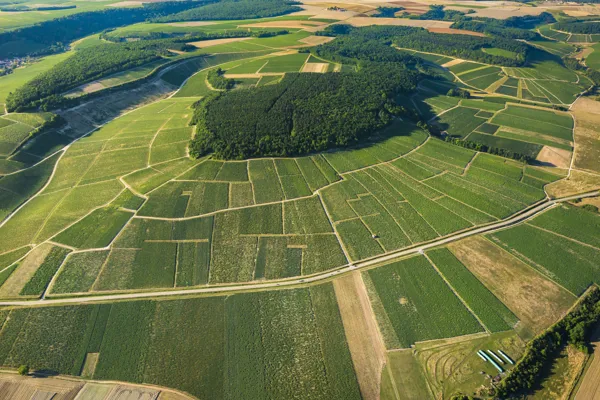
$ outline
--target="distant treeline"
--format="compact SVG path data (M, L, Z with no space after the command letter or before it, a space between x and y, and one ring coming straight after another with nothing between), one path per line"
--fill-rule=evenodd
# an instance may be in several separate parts
M116 43L131 41L132 39L147 40L172 39L183 42L190 42L226 38L255 37L260 38L271 37L280 35L289 34L288 30L283 29L276 31L259 31L237 30L231 30L223 32L196 32L189 34L174 32L132 32L116 33L112 30L103 32L100 36L101 39Z
M596 34L600 33L600 22L559 22L554 25L552 29L578 34Z
M177 13L172 15L156 18L154 22L169 22L197 20L227 20L250 19L270 17L278 16L301 10L296 1L278 0L224 0L216 3L204 5Z
M198 124L197 134L190 145L190 155L198 157L211 152L221 159L241 159L266 156L291 156L357 144L390 122L394 116L402 114L405 110L394 103L394 98L398 93L414 91L421 74L397 63L385 62L381 63L361 63L358 72L344 72L332 74L310 74L288 73L279 84L255 88L225 92L199 104L195 120Z
M6 106L9 111L20 111L37 107L49 102L56 103L61 94L84 83L127 69L142 65L170 55L168 49L184 49L186 45L172 40L153 40L114 44L106 44L79 50L72 56L39 75L7 96Z
M530 47L524 43L510 39L491 37L479 37L467 35L453 35L438 33L432 33L422 28L395 26L373 26L359 29L344 25L334 25L325 29L321 34L338 36L337 40L330 43L334 47L341 37L345 43L345 48L339 51L340 55L356 53L356 47L365 47L364 52L372 54L372 57L377 58L379 50L392 44L402 48L447 55L459 58L486 63L505 66L521 66L525 64ZM480 49L494 47L517 53L517 58L511 58L485 53ZM379 43L377 48L369 49L370 45L375 47L375 43ZM322 52L327 49L328 44L318 51ZM389 53L394 49L384 50Z
M62 50L66 44L74 40L108 29L146 21L145 20L179 12L213 0L199 0L201 1L183 2L145 3L140 8L118 8L78 13L63 17L42 22L29 27L22 28L6 32L0 33L0 45L12 42L27 41L47 46L37 54L48 53L57 50ZM19 50L19 46L11 46L15 48L8 54L2 54L3 57L28 55L27 46L21 46L22 50Z
M50 11L57 10L74 9L78 6L74 5L52 5L32 7L26 5L22 5L18 5L0 6L0 11L5 12L16 12L39 11Z

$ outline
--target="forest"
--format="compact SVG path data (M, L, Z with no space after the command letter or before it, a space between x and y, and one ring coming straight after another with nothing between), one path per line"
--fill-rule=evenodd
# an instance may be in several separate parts
M211 0L200 0L202 1L183 2L145 3L140 8L118 8L78 13L71 15L46 21L27 27L0 33L0 45L11 42L26 41L34 42L47 46L44 50L39 51L36 55L46 54L58 50L63 50L65 45L72 41L85 36L111 28L142 22L150 18L154 18L178 12ZM23 50L17 50L19 46L12 46L16 48L8 54L1 54L5 57L15 57L29 55L26 46L22 46Z
M328 46L343 46L336 42L344 42L343 48L337 50L340 57L354 57L355 53L368 54L375 59L379 57L378 53L385 47L389 48L386 52L395 51L388 46L392 44L401 48L409 48L414 50L442 54L464 59L503 66L524 66L530 48L527 44L510 39L491 37L478 37L467 35L451 35L439 33L433 33L421 28L394 26L374 26L357 29L344 25L336 25L324 29L324 35L338 36L338 39L318 49L320 55L327 57ZM491 47L507 50L517 54L517 58L511 58L489 54L480 50ZM369 47L377 45L377 49Z
M197 20L233 20L250 19L272 17L278 16L301 10L294 1L278 0L225 0L217 3L209 4L183 11L172 15L156 18L154 22L169 22Z
M90 48L81 49L72 56L58 64L49 70L39 75L12 93L7 97L6 106L9 112L20 111L33 108L42 105L49 96L57 96L83 83L123 70L139 66L169 55L168 49L174 49L185 50L186 44L167 39L165 40L155 40L131 42L116 44L105 44Z
M600 33L600 22L578 22L573 21L569 22L562 22L556 23L553 27L553 29L577 34L596 34Z
M388 62L376 63L361 63L358 72L344 72L333 74L288 73L279 84L249 89L224 92L198 104L195 121L200 124L190 146L190 154L196 158L213 151L216 158L229 159L241 159L265 156L291 156L353 145L369 137L377 130L385 126L396 116L406 111L394 103L394 97L399 93L414 90L421 74L415 71L405 68L401 64Z

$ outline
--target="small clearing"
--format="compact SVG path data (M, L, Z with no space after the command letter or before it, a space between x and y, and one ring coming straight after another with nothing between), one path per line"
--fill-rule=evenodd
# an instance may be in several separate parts
M312 35L314 36L309 36L303 39L300 39L299 42L304 43L310 45L319 45L327 43L335 39L334 37L324 36L318 36Z
M572 152L566 150L548 146L544 146L538 155L537 154L536 160L545 163L550 164L556 167L561 168L569 168Z
M447 68L451 67L455 65L461 64L461 63L465 62L465 60L459 59L454 59L441 65L442 67Z
M240 38L229 38L217 39L207 40L187 43L190 45L192 45L198 48L205 48L214 46L222 44L224 44L241 41L253 39L252 37L244 37Z
M323 73L327 72L329 64L327 63L306 63L303 67L302 72Z

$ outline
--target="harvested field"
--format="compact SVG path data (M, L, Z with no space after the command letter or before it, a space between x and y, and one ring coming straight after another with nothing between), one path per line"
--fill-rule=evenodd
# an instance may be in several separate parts
M0 398L8 400L28 400L35 399L72 400L77 396L84 384L83 382L73 381L52 377L41 379L21 376L14 374L4 373L0 375Z
M569 168L572 152L563 149L559 149L554 147L544 146L537 156L536 160L545 164L560 168Z
M505 19L517 16L534 15L538 15L547 10L545 10L540 7L531 7L527 6L523 7L515 7L513 6L504 8L500 7L492 7L484 9L477 9L475 13L469 15L471 16L484 17L490 18Z
M596 400L600 399L600 340L597 329L593 336L595 337L591 344L593 351L591 357L592 357L583 376L579 387L575 395L574 400Z
M468 35L481 37L485 37L486 35L482 33L471 31L459 29L445 28L427 28L429 32L436 33L453 34Z
M329 65L328 63L306 63L303 67L302 72L323 73L327 72Z
M327 23L317 21L303 20L283 20L279 21L272 21L255 23L251 24L239 25L238 28L297 28L318 27L326 25Z
M49 244L43 244L33 250L19 265L2 286L0 289L0 297L17 297L23 288L35 273L53 248L53 246Z
M324 36L309 36L307 37L298 41L309 45L319 45L327 43L335 39L334 37Z
M574 134L577 145L575 153L574 167L599 173L600 171L600 163L597 162L600 158L600 132L597 130L600 123L600 103L589 98L581 97L573 104L571 109L577 123L575 127Z
M555 322L565 313L575 300L575 297L562 288L547 279L530 267L499 247L482 237L475 237L460 241L448 247L460 261L494 294L509 308L532 333L538 333Z
M365 400L379 399L381 371L385 363L385 346L372 311L367 291L361 276L360 272L355 272L350 275L333 281L334 288L349 348L362 395Z
M453 60L441 65L442 67L447 68L451 67L453 66L464 62L464 60L460 59L453 59Z
M576 170L572 170L569 177L553 183L546 186L546 192L553 197L562 197L599 189L600 187L600 176L598 175Z
M193 42L187 44L192 45L198 48L205 48L223 44L231 43L241 41L249 40L254 39L251 37L244 37L240 38L228 38L208 40Z

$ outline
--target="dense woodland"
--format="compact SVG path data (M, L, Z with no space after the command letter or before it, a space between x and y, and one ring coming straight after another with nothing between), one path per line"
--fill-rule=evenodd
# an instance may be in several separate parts
M294 1L278 0L225 0L220 2L201 6L171 15L162 17L155 19L156 22L168 22L198 20L232 20L261 18L278 16L301 10Z
M415 90L420 74L397 63L384 62L380 63L362 63L357 72L345 72L333 74L287 74L279 84L249 89L226 92L198 105L196 120L200 126L190 146L190 154L197 157L212 152L220 159L241 159L264 156L286 156L303 154L356 144L368 137L376 130L388 124L394 116L403 113L403 108L396 105L393 100L397 93Z
M554 25L553 29L572 33L579 34L596 34L600 33L600 22L559 22Z
M9 111L18 111L43 105L50 98L59 95L83 83L120 71L142 65L170 55L167 49L185 49L187 45L171 40L157 40L141 41L117 44L105 44L77 51L74 55L33 79L13 93L9 94L5 105Z
M188 2L144 3L143 7L137 8L108 8L104 10L79 13L39 23L35 25L11 31L0 33L0 45L11 42L28 41L48 46L38 53L50 53L56 50L62 50L66 44L79 38L111 28L142 22L148 19L175 13L199 5L200 1ZM5 57L30 55L26 46L19 50L19 46L12 46L16 48L9 54L1 54Z
M408 48L420 51L442 54L469 60L504 66L521 66L525 64L530 47L526 44L515 40L491 37L479 37L467 35L452 35L437 33L432 33L422 28L394 26L374 26L358 29L343 25L335 25L324 30L324 34L338 36L337 41L331 42L334 47L341 38L346 43L345 48L339 50L339 55L351 57L353 53L362 52L361 47L375 59L379 50L392 44L401 48ZM517 55L516 59L484 53L481 49L494 47L510 51ZM324 52L327 47L323 47L320 51L324 57L328 57ZM378 42L378 49L368 50ZM358 47L360 50L353 50Z

